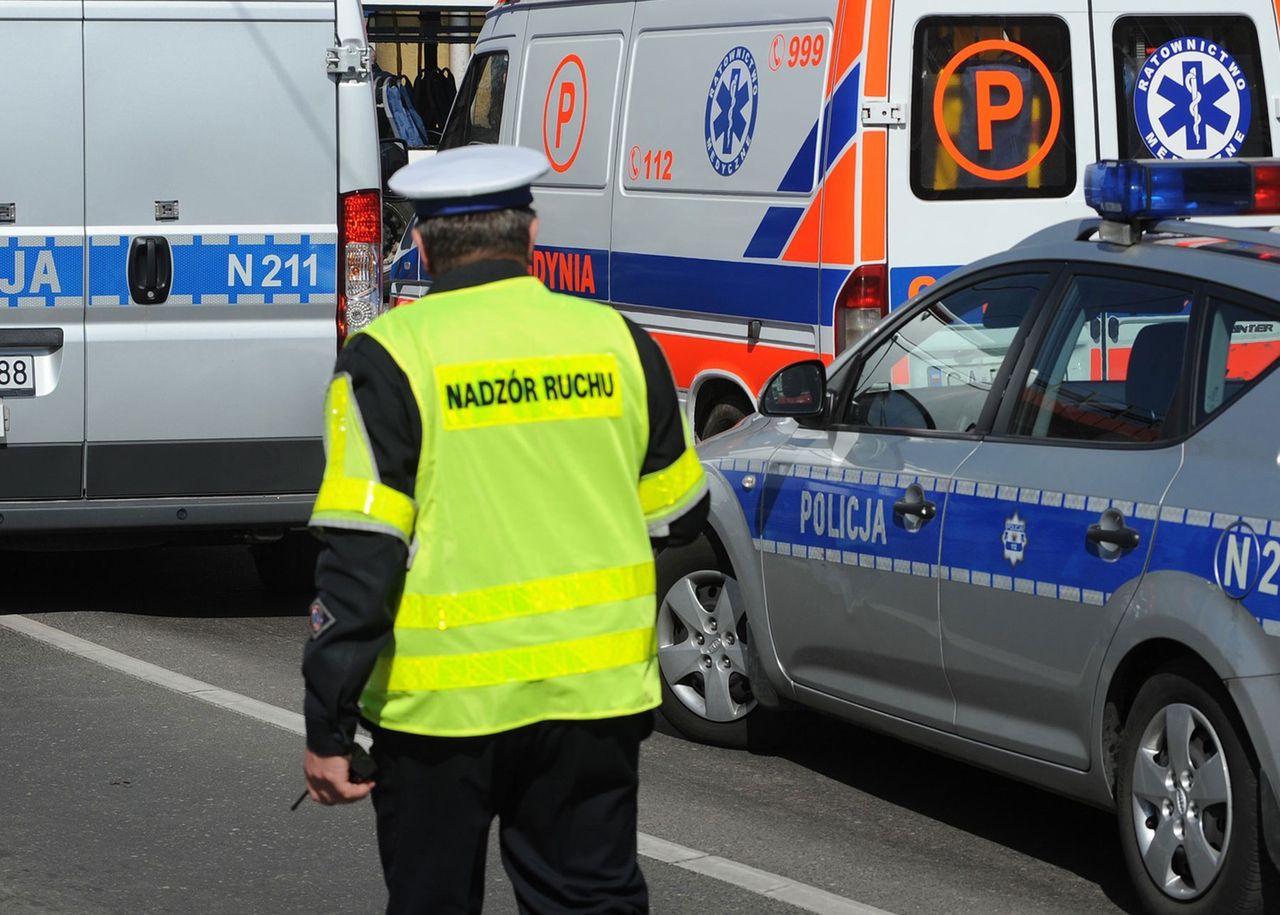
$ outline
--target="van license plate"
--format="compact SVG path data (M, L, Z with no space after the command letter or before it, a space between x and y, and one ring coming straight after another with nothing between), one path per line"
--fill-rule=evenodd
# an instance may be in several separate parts
M29 355L8 355L0 354L0 396L33 396L35 392L34 369L34 358Z

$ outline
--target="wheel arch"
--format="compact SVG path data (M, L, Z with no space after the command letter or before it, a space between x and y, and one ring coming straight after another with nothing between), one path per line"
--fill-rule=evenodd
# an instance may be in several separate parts
M1280 649L1239 602L1228 599L1219 589L1200 579L1177 572L1155 572L1146 575L1113 638L1102 667L1093 716L1096 725L1096 755L1102 762L1108 790L1114 796L1120 735L1135 696L1147 678L1162 669L1178 664L1208 683L1218 685L1241 724L1243 740L1253 747L1258 736L1249 724L1251 716L1237 706L1236 692L1226 687L1230 679L1280 674Z
M690 428L697 432L701 430L710 412L718 403L736 401L745 405L748 413L757 410L757 400L745 381L736 374L720 369L708 369L698 373L690 383L686 400L686 407Z

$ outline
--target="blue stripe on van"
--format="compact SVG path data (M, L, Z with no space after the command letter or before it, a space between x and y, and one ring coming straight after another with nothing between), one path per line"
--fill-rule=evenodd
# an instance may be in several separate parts
M789 167L778 188L779 192L791 192L808 193L812 191L814 183L814 168L818 137L818 124L815 123Z
M805 211L805 207L769 207L744 255L749 258L773 259L779 257Z
M612 301L619 304L683 310L717 315L808 324L819 323L820 274L848 272L787 264L712 260L672 256L614 252L612 259Z
M58 305L80 306L83 293L83 237L78 235L0 237L0 308L33 307L51 307Z
M840 83L827 106L827 123L822 174L825 176L840 153L846 149L858 132L860 119L859 109L861 64L853 67L845 79Z
M171 236L173 280L168 301L173 304L241 304L308 303L316 299L331 302L336 293L337 260L336 237L307 235L294 236L241 234L216 236ZM92 236L89 250L90 306L131 304L127 275L130 238L125 236Z

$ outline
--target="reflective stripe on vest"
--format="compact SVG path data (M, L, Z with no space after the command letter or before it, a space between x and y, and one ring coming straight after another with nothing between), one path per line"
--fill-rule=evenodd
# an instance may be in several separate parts
M453 690L490 686L508 682L540 681L627 666L652 659L656 651L656 634L653 626L633 630L541 645L490 652L455 655L413 656L396 656L391 660L387 683L387 692Z
M687 442L686 449L678 459L666 468L641 478L639 485L639 494L646 521L651 529L674 520L686 512L706 490L707 485L704 472L698 456L691 443Z
M372 531L391 534L408 543L412 537L416 512L414 500L381 482L366 429L354 394L350 376L342 372L332 380L326 397L324 438L326 457L325 473L310 520L310 526Z
M545 613L559 612L607 602L621 601L653 594L655 590L655 574L652 562L626 567L585 572L527 582L447 595L404 594L395 622L396 629L450 629Z

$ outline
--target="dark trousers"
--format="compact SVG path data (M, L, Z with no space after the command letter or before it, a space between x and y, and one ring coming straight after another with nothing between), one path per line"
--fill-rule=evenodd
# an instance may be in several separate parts
M522 913L647 913L648 891L637 861L637 796L639 743L652 731L652 713L597 721L548 721L494 735L468 738L425 737L375 728L372 752L378 768L373 796L380 853L389 894L388 915L446 915L481 912L488 837L493 817L499 818L501 857Z

